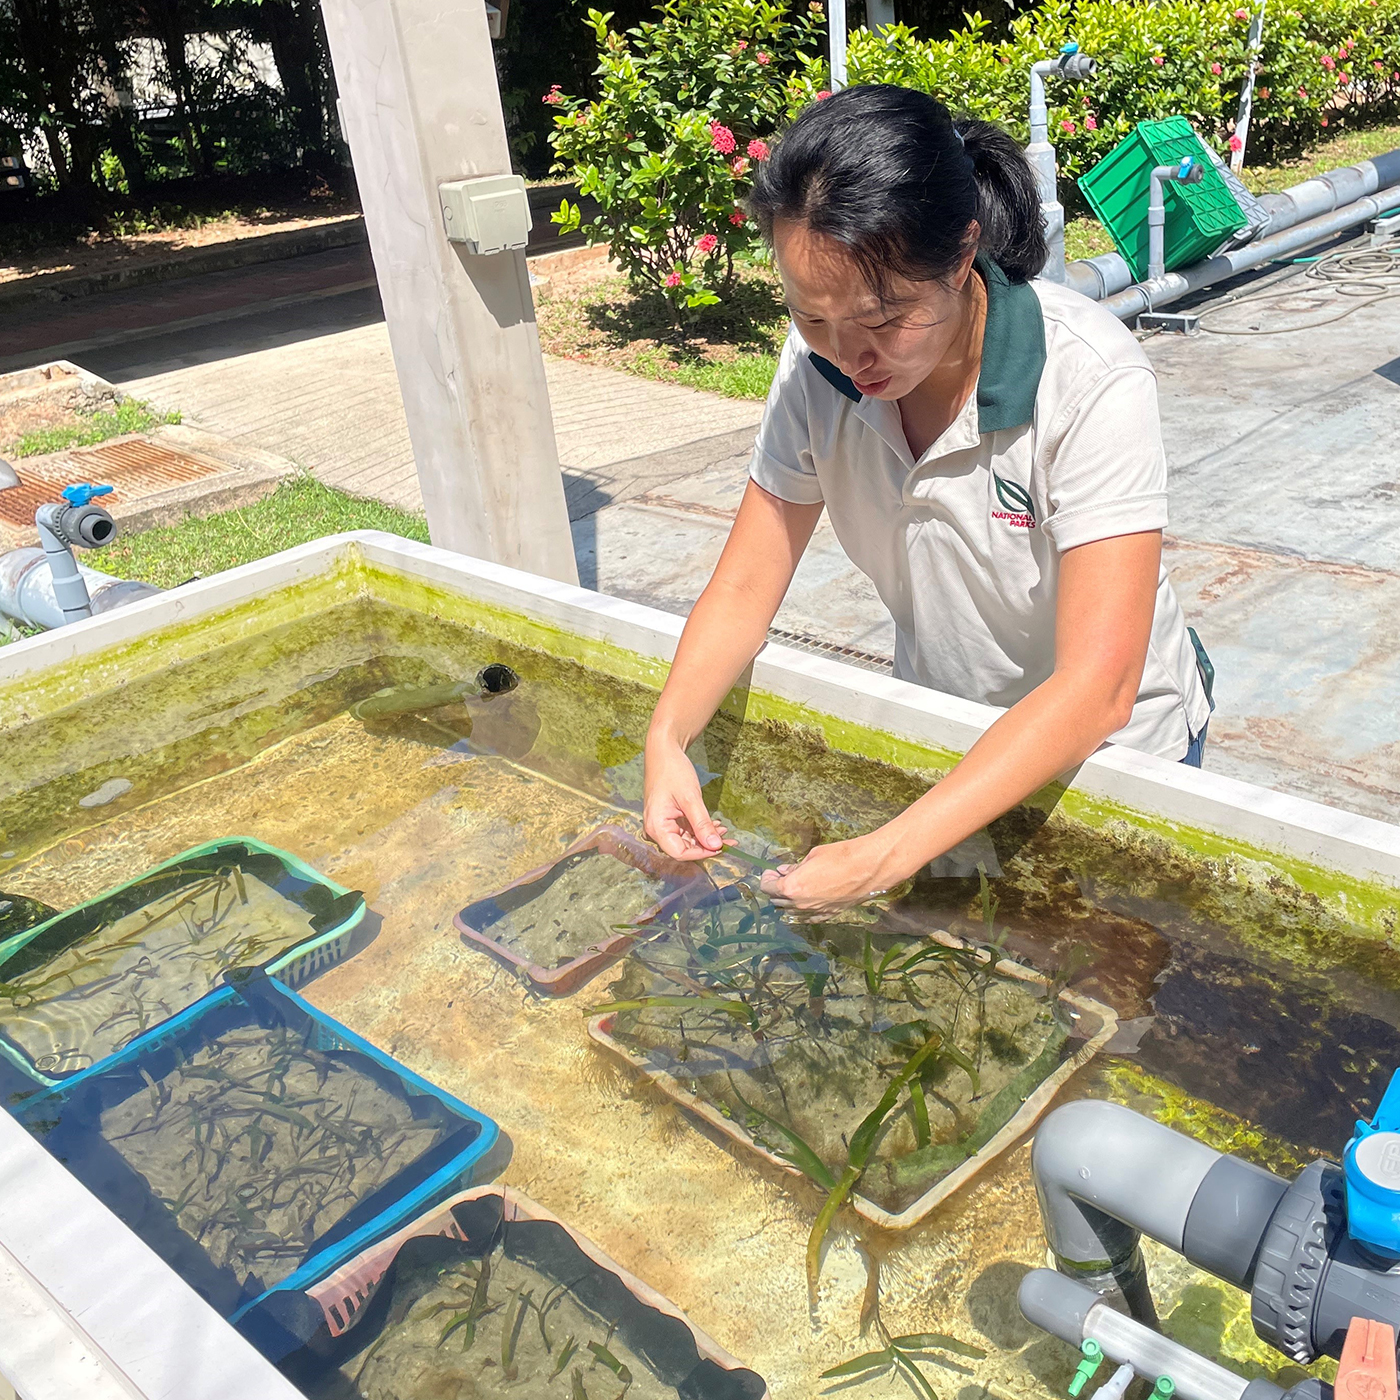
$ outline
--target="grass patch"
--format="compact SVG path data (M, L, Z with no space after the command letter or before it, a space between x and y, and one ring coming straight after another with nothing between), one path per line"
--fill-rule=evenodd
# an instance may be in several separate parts
M157 426L180 423L181 415L178 411L154 412L146 402L128 398L116 404L112 410L76 411L70 422L55 424L26 433L8 447L6 455L16 459L53 453L73 447L91 446L116 436L147 431Z
M272 494L250 505L130 535L103 549L86 552L83 560L94 568L122 577L144 580L162 588L171 588L196 576L213 574L331 534L360 529L383 530L425 543L430 542L425 517L400 510L380 502L346 495L305 474L282 483Z
M426 517L329 488L307 474L286 480L270 495L250 505L130 535L105 548L83 552L82 562L90 567L120 577L142 580L169 589L197 577L213 574L331 534L360 529L377 529L428 544ZM26 628L8 633L0 618L0 646L34 633Z

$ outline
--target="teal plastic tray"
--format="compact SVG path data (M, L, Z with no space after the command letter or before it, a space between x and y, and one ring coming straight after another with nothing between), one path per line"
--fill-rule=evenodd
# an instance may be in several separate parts
M122 904L131 900L133 909L159 896L167 884L173 888L190 876L249 860L259 862L269 876L274 861L281 874L266 881L275 891L307 911L312 932L308 938L259 966L286 986L297 989L347 956L354 931L367 913L363 895L321 875L296 856L249 837L229 837L192 848L125 883L0 943L0 984L13 975L17 962L27 971L86 936L97 925L123 915ZM65 1071L38 1064L9 1037L0 1017L0 1054L37 1088L53 1088L106 1063L124 1047L119 1045L92 1064ZM132 896L139 885L139 900Z
M309 1049L349 1059L395 1090L419 1118L430 1111L452 1125L448 1137L361 1200L325 1234L303 1243L300 1255L276 1288L296 1290L328 1273L432 1206L473 1184L501 1133L495 1121L417 1074L259 970L228 973L223 986L88 1070L81 1071L56 1088L27 1100L14 1111L19 1122L222 1315L235 1321L274 1290L253 1276L239 1277L212 1259L198 1240L183 1232L169 1203L155 1196L145 1178L119 1158L102 1135L102 1113L137 1094L144 1095L199 1048L228 1031L244 1027L283 1028L295 1032ZM190 1180L199 1174L191 1153Z

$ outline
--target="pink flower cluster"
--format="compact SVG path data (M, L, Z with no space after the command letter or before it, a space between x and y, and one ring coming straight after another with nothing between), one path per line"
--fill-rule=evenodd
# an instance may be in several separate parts
M542 102L549 105L557 105L565 100L558 84L553 84L548 92L542 98Z
M732 130L717 121L712 121L709 125L712 148L722 154L727 155L732 154L736 148L736 140Z
M1164 63L1164 57L1159 55L1154 55L1151 59L1152 63L1157 66L1162 66Z
M1229 148L1232 153L1237 153L1243 149L1243 142L1240 136L1236 135L1231 135L1228 144Z
M744 225L747 221L747 215L743 210L736 207L728 217L731 224L737 227Z
M674 288L680 286L682 282L682 274L678 271L673 271L664 278L664 285L669 288Z
M770 148L766 142L755 137L748 144L746 149L748 157L755 161L761 162L769 158Z
M1096 131L1099 127L1096 119L1091 113L1085 117L1085 126L1087 131Z
M719 238L713 233L706 233L696 242L696 248L699 253L707 256L715 251L719 244Z
M761 65L766 66L771 62L771 56L767 53L763 51L759 51L755 56L756 62Z
M1222 65L1218 62L1214 62L1210 64L1209 72L1213 75L1219 76L1222 72Z
M750 161L745 157L737 155L731 163L731 170L734 178L742 178L747 172L750 167Z
M1329 70L1335 69L1336 63L1330 54L1323 54L1320 61L1323 67Z
M1061 122L1061 129L1068 134L1074 134L1077 129L1076 125L1072 120L1066 119Z
M816 93L815 100L818 101L824 101L832 96L831 90L822 90Z
M1250 12L1246 9L1242 7L1236 9L1234 13L1234 18L1240 21L1244 21L1250 19Z

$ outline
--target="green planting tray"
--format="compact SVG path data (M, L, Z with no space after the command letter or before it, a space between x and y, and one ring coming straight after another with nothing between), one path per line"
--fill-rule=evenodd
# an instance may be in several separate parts
M1162 120L1140 122L1132 133L1077 182L1082 192L1138 281L1147 276L1149 255L1148 209L1151 171L1159 165L1177 165L1188 156L1204 169L1200 184L1167 183L1165 191L1164 262L1167 271L1190 265L1213 253L1249 221L1186 117L1176 116Z
M290 988L299 987L349 954L352 935L367 911L363 895L322 876L297 857L246 836L203 843L92 899L0 943L0 1055L32 1085L52 1088L88 1071L216 988L227 965L259 966ZM51 1002L66 1001L72 1020L86 1032L67 1034L47 1053L39 1051L49 1027L25 1013L45 1003L33 995L42 985L68 982ZM130 956L110 960L114 943L96 935L116 929ZM204 939L197 957L180 945ZM275 933L270 949L259 936L259 928ZM104 992L119 1002L98 1007ZM93 971L85 977L83 960L91 959ZM177 970L161 981L171 963Z

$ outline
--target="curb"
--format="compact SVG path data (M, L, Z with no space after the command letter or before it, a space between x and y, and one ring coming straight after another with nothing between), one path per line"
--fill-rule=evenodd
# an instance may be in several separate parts
M362 215L354 215L322 225L236 240L155 261L89 274L49 273L0 286L0 314L29 306L67 302L87 296L220 271L361 244L368 240Z

